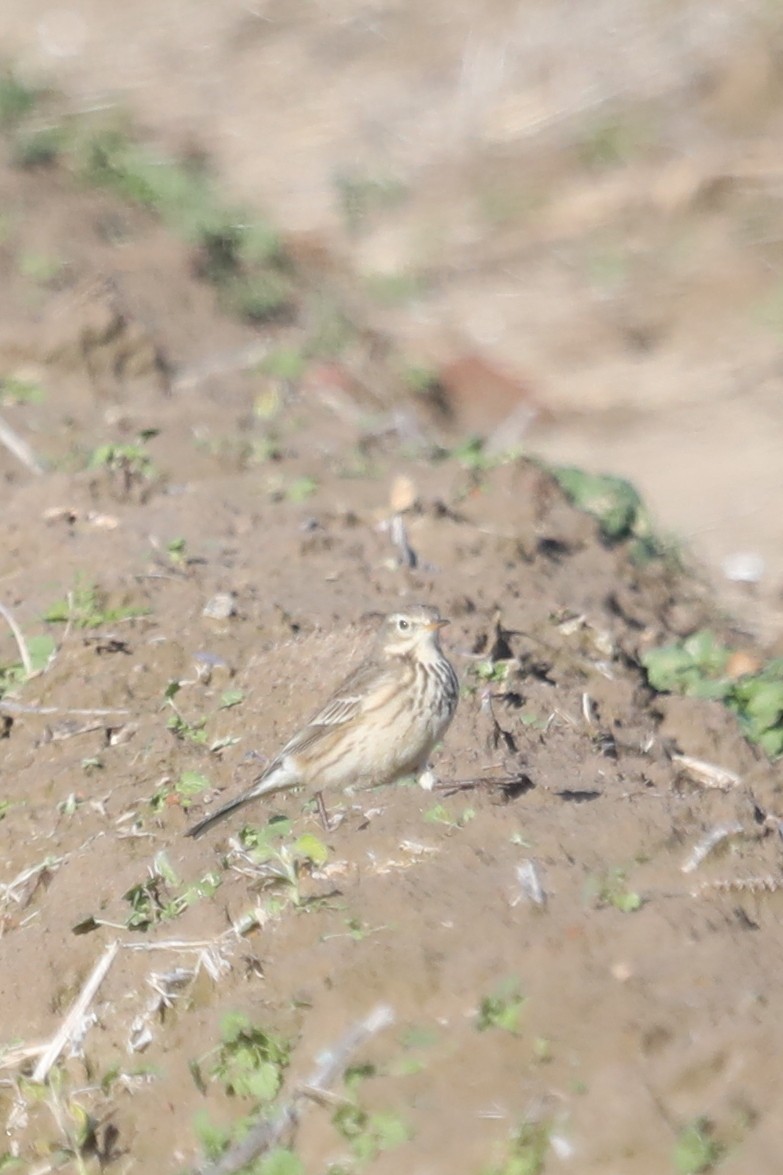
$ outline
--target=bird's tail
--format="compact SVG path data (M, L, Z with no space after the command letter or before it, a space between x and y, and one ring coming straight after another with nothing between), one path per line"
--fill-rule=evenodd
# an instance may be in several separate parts
M296 785L299 781L297 777L292 777L285 769L281 763L275 770L269 770L249 789L224 805L187 830L185 836L197 839L230 814L246 805L258 797Z

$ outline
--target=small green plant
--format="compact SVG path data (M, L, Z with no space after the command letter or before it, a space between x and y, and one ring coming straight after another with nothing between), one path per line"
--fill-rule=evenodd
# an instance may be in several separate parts
M290 310L293 303L293 284L289 275L281 270L269 268L253 273L239 273L223 281L220 287L222 303L226 311L240 316L254 323L269 322L279 318Z
M66 269L66 262L61 258L48 254L31 251L22 254L19 259L19 270L21 275L37 285L46 287L56 285Z
M333 1116L332 1121L339 1134L348 1142L355 1157L361 1162L369 1162L377 1158L380 1153L393 1149L412 1138L412 1129L399 1114L390 1111L370 1113L356 1102L338 1108Z
M304 475L293 480L287 487L285 491L285 495L288 500L294 503L299 503L305 501L317 491L318 484L314 478L308 475Z
M0 380L0 403L4 406L32 404L41 404L45 399L45 393L41 385L35 382L15 377L6 377Z
M223 1019L221 1031L222 1041L218 1049L217 1059L212 1069L212 1076L223 1084L229 1095L251 1099L258 1104L272 1101L280 1090L283 1074L290 1062L290 1042L274 1035L255 1025L242 1013L231 1013Z
M88 468L106 470L116 491L124 497L128 496L136 489L152 481L155 475L155 471L151 457L141 442L130 444L117 444L111 443L99 446L93 451L88 460Z
M174 699L181 689L183 684L179 681L170 681L164 692L164 704L170 707L174 712L167 722L167 727L177 739L201 746L207 744L206 720L203 716L193 721L187 720L176 705Z
M177 537L170 540L166 545L166 550L170 561L174 566L181 567L187 565L187 541L182 537Z
M649 685L659 692L669 692L721 701L736 714L745 735L772 757L783 755L783 658L773 659L759 671L736 678L726 675L731 651L708 630L700 630L680 642L646 651L641 657Z
M521 1011L527 999L520 992L518 981L509 978L493 995L484 997L480 1003L476 1020L476 1027L480 1033L494 1027L513 1034L517 1031Z
M436 369L424 366L412 365L405 368L402 373L402 381L409 391L417 395L427 395L436 391L439 386L439 377Z
M150 799L150 806L154 812L159 812L173 800L185 811L189 809L195 797L211 787L211 783L207 777L194 771L183 771L178 781L172 786L165 784L158 788Z
M495 462L485 451L485 442L483 437L472 436L452 449L448 455L455 460L465 469L473 473L482 472L491 468Z
M221 883L221 876L213 870L200 879L176 892L182 883L168 861L164 853L158 853L154 859L148 878L128 890L122 897L131 906L131 912L126 922L128 929L145 932L158 923L173 920L201 899L213 897Z
M514 1134L509 1142L506 1158L501 1163L484 1169L481 1175L539 1175L543 1172L546 1158L550 1148L551 1124L545 1121L524 1123Z
M32 111L41 96L41 92L21 80L13 70L5 69L0 72L0 129L6 130L15 126L27 115Z
M457 817L452 817L445 806L441 804L436 804L425 812L424 817L426 822L442 824L453 829L460 829L464 827L475 818L476 810L467 806Z
M704 1172L712 1171L724 1154L724 1148L714 1136L712 1124L705 1118L701 1117L685 1126L680 1133L675 1144L673 1159L675 1168L679 1175L700 1175Z
M614 476L593 474L574 467L552 466L550 471L568 498L575 506L596 518L602 535L609 544L633 539L631 555L641 561L665 554L664 545L654 533L649 515L637 490L628 480Z
M469 672L483 682L494 684L502 684L506 681L509 671L515 662L508 660L502 660L496 661L487 660L474 663L469 668Z
M29 128L25 127L18 128L13 138L12 157L16 167L28 169L48 166L56 162L67 148L69 139L65 124L60 123L50 126Z
M611 906L623 913L632 913L637 911L643 906L643 898L627 885L626 874L622 868L615 867L602 876L590 879L586 888L586 893L589 900L599 907Z
M314 834L303 834L290 845L283 842L292 827L290 820L274 819L265 826L258 827L246 826L240 831L239 837L244 848L248 850L254 863L259 866L267 885L283 887L286 891L286 897L296 907L302 907L307 904L301 896L300 882L303 871L320 867L328 861L329 850Z
M241 704L245 698L245 692L241 689L237 688L224 691L221 695L219 706L218 708L222 710L232 708Z
M300 380L306 369L307 359L302 349L292 348L280 348L271 351L262 361L259 369L266 374L282 381L294 383Z
M236 1121L231 1128L216 1126L210 1121L206 1111L199 1111L194 1118L194 1129L207 1159L215 1162L233 1144L238 1142L254 1122L253 1116ZM286 1148L275 1148L254 1162L252 1167L245 1167L241 1170L248 1175L305 1175L303 1164L293 1152Z
M78 628L94 628L124 620L136 618L147 614L148 609L132 606L109 607L104 593L93 583L78 575L74 587L66 598L51 605L44 615L44 620L50 623L69 623Z

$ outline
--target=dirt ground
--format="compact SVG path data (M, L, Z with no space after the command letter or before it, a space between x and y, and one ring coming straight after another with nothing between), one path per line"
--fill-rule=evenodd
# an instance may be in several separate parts
M645 651L710 626L750 665L774 646L779 599L767 581L733 624L717 605L714 588L669 555L639 562L632 541L609 545L593 518L574 509L545 467L528 459L492 460L465 443L464 372L491 371L485 431L505 423L519 396L496 373L515 353L477 362L472 337L424 358L451 363L446 411L399 380L400 353L416 353L399 305L378 316L354 290L346 268L297 233L294 308L280 323L254 328L225 313L192 251L148 212L78 182L67 166L20 169L7 142L0 158L0 417L29 444L41 473L0 447L4 500L0 577L0 667L21 660L8 615L28 641L34 672L0 701L0 929L0 1109L5 1125L3 1170L156 1173L192 1170L217 1130L233 1141L262 1098L231 1077L226 1015L244 1013L269 1093L286 1103L326 1049L381 1003L395 1020L350 1057L354 1070L305 1107L288 1148L258 1172L410 1172L414 1175L521 1175L572 1170L587 1175L778 1171L781 1137L777 1089L783 1033L775 999L781 961L779 768L744 739L733 716L716 702L654 693L639 662ZM445 641L463 684L459 713L436 759L440 788L431 794L412 785L326 798L335 827L325 832L308 795L292 794L257 805L197 842L183 838L189 823L245 784L364 650L375 616L405 600L433 601L452 622ZM752 361L768 372L737 411L766 423L769 450L779 427L773 339L759 327ZM43 1085L32 1078L42 1054L102 957L109 969ZM314 357L292 374L281 360L339 327L345 336L338 364ZM585 423L573 406L546 410L577 451L609 417ZM731 186L691 256L713 245L746 196ZM618 356L595 316L585 316L583 346ZM641 439L651 418L615 402L613 420ZM753 254L745 272L749 302L759 295L761 261ZM690 197L678 212L678 233L702 223ZM729 270L725 286L711 291L729 323ZM288 1042L290 1053L270 1061L269 1037ZM762 448L754 475L775 482ZM400 557L399 518L416 561ZM685 322L698 322L699 300L686 298ZM336 323L340 297L355 324ZM617 389L628 376L627 354L616 369ZM697 394L671 415L700 410ZM328 323L317 294L331 289Z

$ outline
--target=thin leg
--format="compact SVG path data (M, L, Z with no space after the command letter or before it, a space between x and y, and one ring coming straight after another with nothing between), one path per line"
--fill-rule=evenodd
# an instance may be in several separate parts
M328 833L332 831L332 824L323 798L323 794L320 790L315 793L315 799L318 816L323 830Z

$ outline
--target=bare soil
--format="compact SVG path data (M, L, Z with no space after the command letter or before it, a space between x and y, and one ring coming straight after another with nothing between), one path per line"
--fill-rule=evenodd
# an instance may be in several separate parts
M637 564L626 545L607 546L594 519L573 509L546 470L523 459L479 469L430 440L448 426L420 404L326 381L322 371L287 380L241 361L248 348L290 346L309 331L305 277L297 321L260 332L226 317L194 270L192 254L145 213L77 185L63 169L23 172L1 161L0 202L16 226L1 250L2 374L42 393L17 403L7 381L2 415L48 467L38 476L0 449L4 493L1 599L28 638L50 633L57 656L4 701L2 735L1 1044L31 1047L51 1039L108 944L121 943L77 1041L38 1096L29 1078L38 1056L6 1053L0 1095L7 1155L22 1169L175 1173L199 1162L198 1115L229 1128L255 1103L229 1094L212 1073L224 1015L236 1011L293 1045L282 1097L290 1096L320 1052L381 1001L396 1020L353 1060L373 1065L355 1091L333 1090L399 1125L396 1146L372 1146L364 1170L460 1173L569 1170L634 1175L684 1169L683 1148L695 1133L724 1172L775 1172L780 1139L777 1093L783 1037L776 996L781 961L779 771L744 740L733 717L716 703L654 695L638 663L643 650L710 624L750 658L760 651L718 614L707 588L666 559ZM307 795L280 796L246 813L252 826L288 816L287 851L306 833L327 845L326 861L299 861L298 877L277 885L236 846L243 816L195 843L182 835L207 804L240 790L365 648L375 615L405 600L434 601L452 621L447 644L464 686L458 716L436 760L441 789L431 795L414 786L326 797L335 828L325 833ZM311 1105L291 1142L307 1173L360 1166L329 1105ZM534 1166L512 1166L514 1132L526 1124L548 1140ZM678 755L708 760L738 778L710 787L686 770ZM97 466L90 458L104 444L142 446L152 464L127 455ZM401 512L417 566L405 567L388 525ZM697 869L683 869L707 833L732 828ZM372 363L374 337L359 334L352 347L359 365ZM19 661L17 643L2 625L0 664ZM206 777L207 789L188 797L183 771ZM61 258L56 274L29 265L30 256ZM146 883L145 924L131 895ZM41 619L61 600L68 622Z

